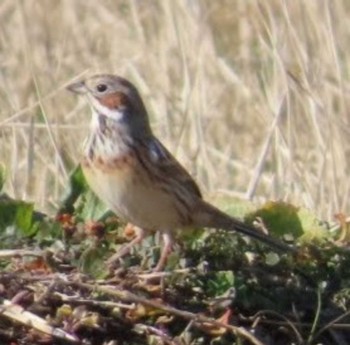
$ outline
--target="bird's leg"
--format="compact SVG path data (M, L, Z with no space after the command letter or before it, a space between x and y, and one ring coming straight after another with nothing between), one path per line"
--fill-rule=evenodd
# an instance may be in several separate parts
M135 245L140 243L145 237L145 231L141 228L134 226L134 228L136 231L136 237L131 241L125 245L108 259L107 262L108 265L111 265L119 259L121 258L130 252L130 251Z
M170 233L166 232L162 234L163 242L164 242L160 258L156 266L153 270L153 271L158 272L162 271L164 268L166 264L168 257L172 250L173 240L173 239Z

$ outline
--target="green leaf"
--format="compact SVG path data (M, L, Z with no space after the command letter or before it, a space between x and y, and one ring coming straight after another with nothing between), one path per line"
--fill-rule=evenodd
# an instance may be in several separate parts
M312 240L319 240L324 238L328 235L326 229L322 227L320 221L309 210L283 202L275 202L269 201L256 211L251 213L246 217L246 221L251 222L258 218L262 219L265 225L270 232L281 236L286 235L284 236L290 235L294 238L304 242L304 241L308 242Z
M16 216L15 222L17 227L21 230L22 230L23 234L29 236L35 233L35 229L36 228L32 228L32 219L34 207L34 205L30 203L23 202L19 202L17 205ZM31 230L33 229L33 233Z
M18 200L12 199L5 194L0 196L0 231L5 231L8 227L12 226L21 231L23 235L29 236L36 232L36 228L31 225L33 225L33 216L34 204Z
M261 218L267 228L271 233L280 235L291 234L294 238L298 238L304 233L300 219L298 214L299 210L298 208L290 204L283 202L273 202L271 201L264 204L261 208L254 212L253 212L246 216L246 221L251 223L258 218Z
M6 180L6 169L4 165L2 164L0 164L0 191L2 190Z
M78 213L79 217L80 217L85 220L100 220L104 219L108 216L113 214L97 196L90 190L89 190L85 193L84 197L84 201L82 203Z
M235 276L234 278L234 273L231 271L219 271L214 274L214 276L212 280L211 278L208 282L208 290L209 294L213 296L217 296L222 294L234 286Z
M299 208L298 215L302 225L303 231L303 235L301 238L301 242L321 241L329 237L329 232L322 224L319 219L317 219L315 215L309 210L305 208Z
M78 165L71 173L69 178L69 182L67 187L62 198L61 205L60 209L58 213L73 213L74 209L74 204L81 194L82 195L88 188L80 165Z
M273 266L277 265L280 261L280 256L277 254L273 252L268 252L266 255L265 261L267 265L272 266Z
M80 258L80 266L83 272L92 276L96 279L102 279L107 276L109 272L105 263L103 257L107 249L93 244L84 251Z
M87 184L82 170L80 165L78 165L71 174L69 179L69 183L67 188L62 199L60 209L57 213L69 213L71 214L75 212L77 216L84 220L99 220L104 219L108 216L112 214L102 201L93 193Z

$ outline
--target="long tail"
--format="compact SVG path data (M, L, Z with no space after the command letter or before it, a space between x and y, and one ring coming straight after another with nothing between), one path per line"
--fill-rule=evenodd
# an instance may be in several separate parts
M239 232L262 242L280 251L285 252L297 252L297 249L289 246L282 242L270 236L265 234L258 229L253 226L250 226L237 219L230 216L202 200L200 204L193 214L193 220L195 225L202 227L207 227Z

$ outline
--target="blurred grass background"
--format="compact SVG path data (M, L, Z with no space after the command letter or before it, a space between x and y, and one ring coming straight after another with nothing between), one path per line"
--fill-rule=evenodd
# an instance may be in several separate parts
M35 201L38 209L51 210L56 207L67 181L67 176L79 159L80 147L88 128L90 113L84 101L73 96L63 88L75 78L96 73L117 73L133 81L139 89L148 108L155 133L194 175L203 191L209 198L217 195L250 199L257 203L267 200L281 199L313 209L322 219L332 219L335 212L350 212L349 193L349 91L350 2L343 0L272 0L268 1L248 0L144 0L113 1L75 0L0 0L0 162L7 170L6 190L12 197Z

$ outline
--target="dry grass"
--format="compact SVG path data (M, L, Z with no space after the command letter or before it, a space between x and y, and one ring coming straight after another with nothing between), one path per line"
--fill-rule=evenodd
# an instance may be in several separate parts
M13 196L37 201L37 208L48 209L56 205L67 180L67 175L79 158L79 146L86 132L90 116L85 105L63 89L76 76L98 72L118 73L134 81L145 99L155 131L167 145L192 172L205 192L212 195L220 193L255 199L282 199L314 209L322 218L330 219L335 212L350 211L348 167L350 143L349 136L349 58L350 29L347 19L350 15L350 6L346 0L329 0L259 1L255 0L185 1L158 0L154 1L34 0L2 0L0 4L0 161L8 170L7 191Z

